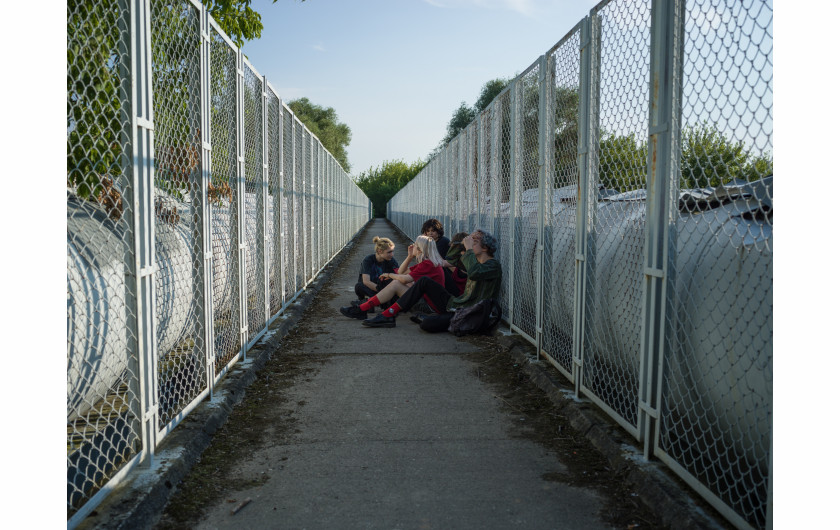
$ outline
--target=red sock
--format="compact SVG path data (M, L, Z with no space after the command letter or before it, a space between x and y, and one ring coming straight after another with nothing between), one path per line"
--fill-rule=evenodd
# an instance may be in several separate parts
M397 304L399 303L395 303L387 309L381 314L386 317L395 317L401 311L401 307Z
M373 296L363 303L358 306L363 311L369 311L373 309L373 307L380 305L380 301L378 300L377 296Z

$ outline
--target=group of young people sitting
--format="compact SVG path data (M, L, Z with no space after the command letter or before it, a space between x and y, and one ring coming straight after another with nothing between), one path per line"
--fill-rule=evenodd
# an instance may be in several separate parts
M421 226L422 233L408 249L408 255L399 266L394 258L394 244L390 239L374 237L375 253L364 257L355 289L358 299L340 310L346 317L362 319L365 327L395 328L397 315L424 300L432 314L416 313L410 318L428 332L446 331L456 309L472 306L482 300L498 298L502 279L502 266L494 257L497 249L496 239L487 230L477 229L469 234L465 232L455 234L450 242L444 235L444 230L438 219L429 219ZM371 318L367 315L379 305L385 310Z

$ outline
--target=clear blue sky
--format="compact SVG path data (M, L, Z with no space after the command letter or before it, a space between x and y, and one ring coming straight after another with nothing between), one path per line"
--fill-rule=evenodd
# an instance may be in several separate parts
M260 74L264 75L285 101L306 96L314 103L336 109L340 121L350 126L353 135L348 152L352 175L396 158L410 162L425 158L445 134L447 122L462 100L473 105L483 84L490 79L517 75L557 42L598 3L594 0L309 0L302 3L296 0L255 0L252 7L261 14L264 27L262 38L246 43L243 50Z

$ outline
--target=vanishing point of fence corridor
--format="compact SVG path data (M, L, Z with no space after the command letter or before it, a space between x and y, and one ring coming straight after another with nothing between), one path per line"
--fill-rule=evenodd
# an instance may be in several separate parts
M388 204L388 217L406 234L418 234L425 218L439 217L448 235L484 226L498 237L505 280L501 296L504 316L513 330L532 342L540 354L574 385L576 395L591 400L643 445L645 456L658 458L737 527L772 527L772 308L773 294L772 233L772 3L729 0L666 1L618 0L600 3L564 37L522 72Z
M506 281L502 295L506 321L574 384L576 393L593 401L643 445L646 456L661 460L737 527L772 527L772 6L762 2L613 0L602 3L517 78L389 204L389 218L407 234L416 234L426 217L439 217L449 234L483 225L498 236ZM153 460L156 446L201 402L211 397L217 383L371 217L371 202L196 0L70 0L68 6L67 151L67 526L77 526L132 470Z

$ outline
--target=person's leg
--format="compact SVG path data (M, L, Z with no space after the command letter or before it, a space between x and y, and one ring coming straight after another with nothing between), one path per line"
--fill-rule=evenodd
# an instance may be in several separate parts
M376 295L376 292L363 283L359 281L355 286L355 293L359 300L363 300L369 297Z
M376 306L388 301L395 296L399 296L406 292L409 289L399 281L393 281L386 286L367 301L359 306L362 311L368 311L372 309Z
M438 311L444 311L451 296L444 287L428 277L421 277L412 288L407 290L397 301L382 314L389 316L394 316L402 310L410 308L426 295Z
M442 314L430 316L422 320L419 327L425 331L433 333L448 331L449 325L454 313L450 312L446 312Z
M460 294L452 272L448 268L444 268L445 287L448 293L456 297L460 295Z

